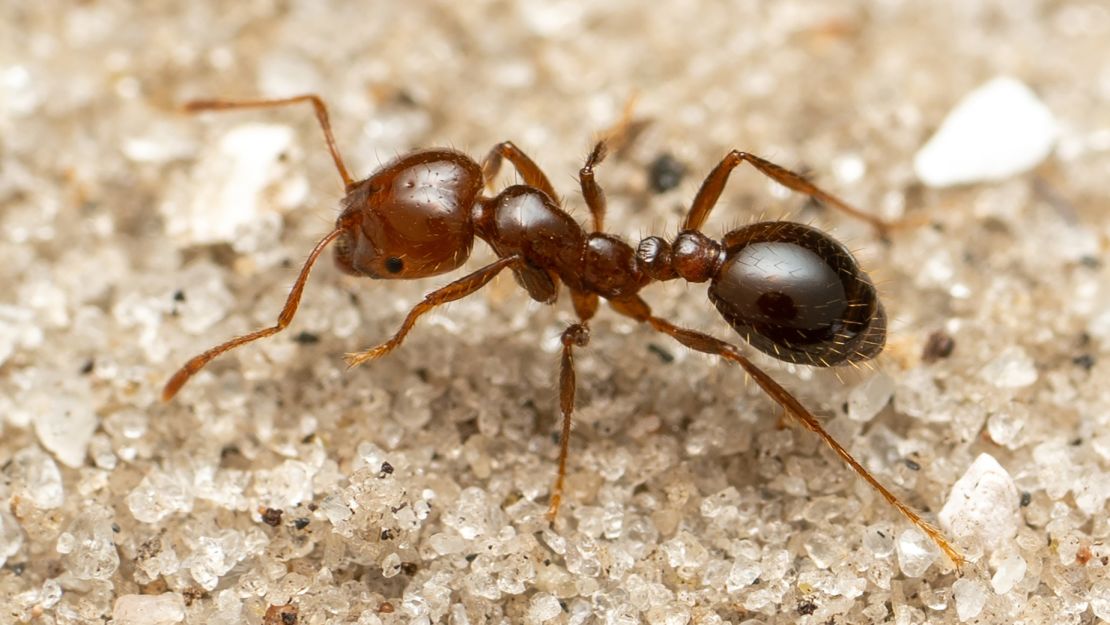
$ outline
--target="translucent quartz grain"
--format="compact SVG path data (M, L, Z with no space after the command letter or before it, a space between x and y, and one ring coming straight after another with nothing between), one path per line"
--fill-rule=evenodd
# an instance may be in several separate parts
M1090 593L1090 604L1091 610L1095 617L1105 621L1110 621L1110 584L1103 580L1096 582Z
M18 349L37 347L41 343L44 335L42 328L36 324L34 312L29 308L0 304L0 365L4 364Z
M181 476L154 469L127 495L127 505L136 520L147 523L156 523L175 513L191 510L193 500L188 485Z
M806 552L810 557L818 568L826 569L843 559L846 553L843 545L835 539L821 534L814 534L805 541L804 546Z
M896 547L899 565L903 574L909 577L920 577L939 556L939 551L929 538L917 529L907 529L900 532Z
M114 542L113 519L110 511L96 505L86 506L81 515L72 522L64 533L59 536L58 551L63 554L63 561L69 571L79 579L90 580L106 580L112 577L120 563L119 553Z
M988 595L988 590L984 584L978 580L966 577L962 577L953 583L953 596L958 617L961 622L970 620L979 615L986 603Z
M851 419L863 422L871 420L889 402L895 391L895 384L892 378L884 373L878 372L859 385L855 386L849 394L848 401L848 414Z
M733 561L726 582L726 588L728 592L733 593L750 585L761 575L761 568L758 562L746 558L740 557Z
M533 623L541 623L549 621L562 614L562 609L557 598L547 593L536 593L530 600L527 615L528 622Z
M180 594L167 592L159 595L139 595L133 594L121 595L116 599L112 613L113 625L170 625L184 621L185 615L185 603L183 598Z
M23 533L15 517L7 509L0 509L0 566L2 566L8 558L19 552L23 542Z
M12 469L13 481L12 488L15 493L39 509L54 509L62 506L65 501L65 493L61 473L53 459L36 446L31 445L22 449L14 455Z
M1027 351L1018 346L1009 346L987 363L980 372L980 377L999 388L1019 388L1029 386L1037 380L1038 374L1034 363Z

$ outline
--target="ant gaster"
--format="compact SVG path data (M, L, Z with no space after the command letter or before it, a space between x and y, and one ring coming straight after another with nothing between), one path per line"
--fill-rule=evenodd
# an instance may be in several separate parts
M603 297L613 309L693 349L737 364L782 408L819 437L857 473L942 549L958 568L964 560L943 535L890 492L838 443L800 402L732 344L655 316L638 292L652 282L676 279L709 284L708 296L725 320L753 347L782 361L824 367L862 362L877 356L885 344L886 316L872 281L842 244L813 227L786 221L761 222L737 228L717 241L700 232L734 168L745 162L780 184L885 229L889 225L862 212L808 182L802 176L749 153L732 151L714 168L702 184L674 241L651 235L634 247L603 231L606 202L593 170L607 155L604 140L595 146L578 175L582 193L593 218L590 232L560 208L560 198L542 170L510 141L496 145L480 165L462 152L446 149L419 150L390 162L362 181L352 179L336 146L325 104L316 94L281 99L232 101L208 100L187 103L187 111L259 108L311 103L346 191L335 227L316 244L300 272L275 325L227 341L189 360L167 383L161 397L168 402L193 374L224 352L283 330L294 317L311 269L325 247L334 242L337 266L348 274L380 279L413 279L437 275L459 268L469 257L475 235L491 245L498 259L426 296L408 314L392 338L372 348L345 356L350 367L384 356L399 346L421 316L440 305L472 295L507 268L535 301L554 304L561 284L567 285L578 320L563 332L559 382L562 429L557 475L550 496L548 519L554 520L562 499L575 394L574 350L589 344L589 323ZM482 190L494 180L504 159L513 165L524 181L489 198Z

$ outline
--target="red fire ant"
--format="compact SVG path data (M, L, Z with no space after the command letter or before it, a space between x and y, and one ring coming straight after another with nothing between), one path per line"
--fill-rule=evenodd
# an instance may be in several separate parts
M193 374L224 352L283 330L294 317L311 269L326 246L334 242L338 267L349 274L381 279L413 279L437 275L459 268L469 257L475 235L491 245L498 260L426 295L408 314L392 338L372 348L345 356L350 367L384 356L399 346L421 316L437 306L472 295L507 268L535 301L554 304L562 282L567 286L579 321L563 331L559 385L562 428L557 475L551 492L548 518L553 520L561 504L575 396L574 349L589 344L589 323L603 297L615 311L645 324L690 348L738 364L784 410L817 435L857 473L942 549L958 567L964 560L939 532L889 491L840 445L799 401L730 343L656 317L638 292L652 282L681 278L689 282L710 282L708 296L725 320L754 348L786 362L825 367L861 362L879 355L885 343L886 316L873 283L843 244L813 227L786 221L761 222L734 229L717 242L700 232L734 168L745 162L776 182L885 229L889 225L862 212L808 182L802 176L749 153L732 151L712 170L697 193L680 232L672 242L651 235L634 247L603 231L606 202L593 170L606 157L606 143L598 142L579 172L580 187L593 219L589 233L560 207L560 198L542 170L510 141L496 145L480 165L465 154L449 149L425 149L398 158L360 182L352 179L336 146L325 104L316 94L281 99L236 101L208 100L188 103L187 111L258 108L311 103L346 191L335 227L315 244L274 325L227 341L189 360L167 383L161 397L168 402ZM489 198L481 192L497 175L503 160L508 160L525 180Z

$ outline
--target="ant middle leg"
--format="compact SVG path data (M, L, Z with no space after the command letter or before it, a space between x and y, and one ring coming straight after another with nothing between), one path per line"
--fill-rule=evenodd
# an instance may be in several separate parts
M565 481L576 389L576 379L573 358L573 348L588 346L589 336L588 322L596 312L598 305L598 298L596 294L572 291L571 294L575 309L580 321L568 327L561 335L562 349L559 383L560 410L562 419L557 475L551 491L548 510L546 514L548 522L554 522L561 504Z
M511 141L505 141L494 146L483 160L481 167L485 183L488 188L499 173L503 159L508 160L514 167L527 185L540 189L552 199L557 205L561 202L559 197L550 181L537 164Z
M634 142L648 122L634 120L634 111L639 95L632 93L624 105L620 118L614 125L596 135L597 140L593 148L579 174L579 181L583 196L593 218L593 232L603 232L604 220L607 208L605 194L594 178L594 168L604 160L610 152L620 153Z
M581 190L585 201L592 215L594 232L602 232L606 210L606 199L603 191L595 179L594 168L604 160L608 153L607 142L603 139L597 143L587 158L586 162L580 170L579 179Z
M502 258L426 295L423 300L413 307L404 320L400 329L388 340L376 346L361 352L346 354L345 359L349 367L355 367L367 361L382 357L398 347L421 316L438 306L467 297L482 288L504 269L521 265L522 258L516 254Z
M963 556L951 545L940 531L922 518L888 489L864 467L830 434L826 431L814 415L790 393L731 344L706 334L677 326L664 319L652 315L650 306L637 296L623 300L610 302L613 308L618 312L650 325L655 330L671 337L688 348L708 354L718 356L740 366L761 388L772 399L806 428L817 435L845 462L889 503L930 538L947 556L958 569L966 562Z
M260 108L273 108L307 102L312 104L318 121L324 134L328 149L347 190L350 190L355 183L351 177L337 147L333 134L326 105L320 97L314 94L307 94L287 98L275 99L230 100L195 100L185 103L184 108L187 112L197 112L213 110L222 110Z
M718 201L732 170L744 162L749 163L764 175L789 189L809 196L870 224L882 235L887 235L893 224L865 212L834 196L806 180L802 175L749 153L733 150L721 160L706 178L696 195L682 228L684 230L699 230Z

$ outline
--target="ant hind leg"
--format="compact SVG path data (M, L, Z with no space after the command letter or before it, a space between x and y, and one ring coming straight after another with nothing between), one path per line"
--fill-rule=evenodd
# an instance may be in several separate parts
M825 430L815 416L790 393L731 344L701 332L680 327L651 314L650 308L639 296L611 303L616 311L648 324L655 330L671 337L688 348L708 354L718 356L740 366L762 389L766 394L806 428L817 435L846 463L887 501L923 532L942 550L958 569L966 562L963 556L953 547L939 530L927 522L889 490L865 468L830 434Z
M696 195L682 228L684 230L699 230L718 201L732 170L746 161L764 175L789 189L803 194L871 224L883 237L892 229L892 224L853 206L811 183L800 174L749 153L733 150L721 160L706 178Z
M576 379L573 358L573 348L587 346L589 341L588 321L596 312L598 305L598 295L590 293L583 293L572 291L571 295L576 313L581 321L568 327L561 335L562 349L559 382L560 411L562 416L562 423L557 475L551 491L548 510L546 516L549 523L554 522L561 504L564 488L576 390Z

